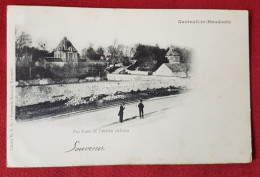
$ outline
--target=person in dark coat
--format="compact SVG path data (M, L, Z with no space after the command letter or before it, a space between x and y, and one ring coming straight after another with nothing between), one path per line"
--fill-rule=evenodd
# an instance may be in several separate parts
M118 114L119 116L119 122L122 123L123 121L123 112L125 108L123 102L120 106L120 109Z
M141 99L139 105L138 103L139 111L140 118L141 118L145 117L143 115L143 110L144 106L142 102L142 101Z

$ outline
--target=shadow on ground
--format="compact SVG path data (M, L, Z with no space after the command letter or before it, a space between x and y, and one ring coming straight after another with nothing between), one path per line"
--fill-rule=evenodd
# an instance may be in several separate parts
M135 119L139 118L139 116L132 116L134 117L124 119L122 123L121 123L118 121L119 122L114 122L107 125L100 127L103 128L107 127L118 124L122 124L125 122L131 121ZM157 111L154 111L144 114L145 117L148 117L153 114L159 112ZM166 108L159 110L161 111L173 108L174 107L168 107L170 108Z

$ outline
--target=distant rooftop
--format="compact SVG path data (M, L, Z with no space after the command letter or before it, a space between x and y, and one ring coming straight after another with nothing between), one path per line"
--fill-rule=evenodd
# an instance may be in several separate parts
M56 48L55 50L60 51L68 51L77 52L77 50L72 44L70 41L70 40L67 39L67 37L64 37L60 42Z

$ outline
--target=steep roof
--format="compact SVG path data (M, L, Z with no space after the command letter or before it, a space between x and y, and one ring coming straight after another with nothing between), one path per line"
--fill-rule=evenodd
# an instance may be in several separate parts
M168 63L164 63L164 65L168 67L172 72L186 72L187 68L187 66L183 63L173 63L175 64Z
M179 56L179 54L177 52L173 51L174 50L170 48L166 54L166 56Z
M72 44L70 41L70 40L67 39L67 37L64 37L60 42L56 48L57 51L69 51L71 50L73 52L77 52L77 50Z

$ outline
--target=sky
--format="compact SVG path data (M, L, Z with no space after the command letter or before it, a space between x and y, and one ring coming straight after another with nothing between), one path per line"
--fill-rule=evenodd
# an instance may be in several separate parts
M65 35L68 38L80 53L82 49L87 47L92 43L95 49L100 46L105 48L110 45L116 40L118 44L122 44L128 46L133 46L138 43L150 45L158 45L163 48L167 48L171 45L185 46L189 44L189 41L186 35L180 39L180 33L185 32L185 27L177 28L181 25L177 25L178 17L170 10L145 10L137 9L133 10L127 9L106 9L84 8L72 8L50 7L25 7L19 6L15 10L15 20L16 28L31 35L33 42L32 46L37 46L37 41L41 40L47 42L47 49L50 50L54 49Z

